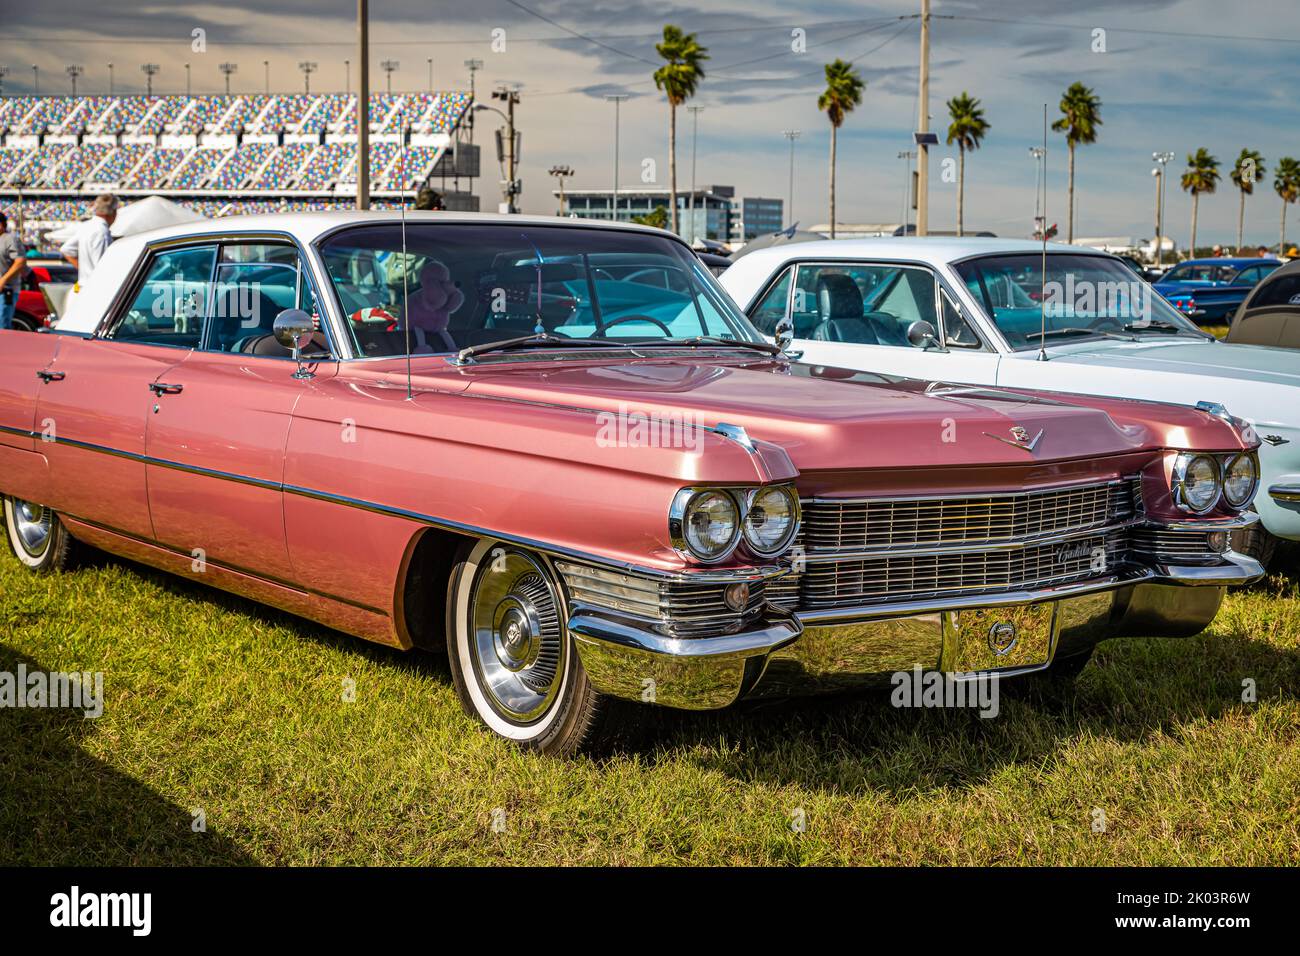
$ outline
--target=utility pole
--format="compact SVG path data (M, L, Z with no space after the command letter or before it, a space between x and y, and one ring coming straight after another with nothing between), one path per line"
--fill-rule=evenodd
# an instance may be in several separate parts
M520 101L518 87L508 87L503 85L492 93L492 98L503 101L506 105L506 134L502 152L506 165L506 182L503 191L507 214L517 213L516 198L523 192L517 176L518 154L518 140L515 128L515 107Z
M789 140L790 146L789 173L789 181L787 205L787 220L793 224L793 198L794 176L794 151L795 141L801 134L801 130L783 130L783 135Z
M928 102L929 96L930 9L930 0L921 0L921 22L918 124L917 128L918 166L918 196L916 236L928 235L928 166L929 132Z
M369 170L369 142L368 23L368 0L358 0L358 51L359 89L357 105L358 156L357 207L360 211L369 208L370 175Z
M433 59L431 58L427 58L428 72L428 90L431 94L433 91Z
M107 65L109 77L109 94L113 95L115 91L114 70L114 64L110 62Z
M629 94L607 94L604 98L608 101L613 101L615 105L613 191L611 202L611 221L618 221L619 169L620 129L620 111L621 103L629 98Z
M559 197L560 203L559 216L565 216L565 205L564 181L566 177L572 177L575 173L572 167L568 165L557 165L549 169L549 174L557 178L559 185Z
M230 92L230 76L238 71L237 63L229 62L219 64L219 71L224 75L225 87L225 92L228 96Z
M264 93L269 95L270 90L269 71L269 60L263 60L264 72Z
M191 93L191 64L187 62L182 65L184 65L186 80L186 94L188 97ZM228 85L226 91L228 94Z
M484 60L472 58L464 61L463 65L468 69L470 81L470 106L466 113L468 143L473 147L474 141L475 109L476 96L475 73L484 67ZM474 191L474 176L469 176L468 191L472 195ZM457 168L459 168L459 154L457 160Z
M689 206L691 217L691 244L695 242L697 234L695 211L696 191L696 162L698 131L698 114L704 110L704 106L688 106L688 110L692 115L692 141L691 164L691 194ZM705 206L706 226L706 236L707 234L707 219L708 211L706 202Z
M71 81L71 91L74 98L77 93L77 83L78 77L84 74L84 67L80 65L69 65L64 69Z
M318 63L313 61L302 61L298 65L304 76L305 93L310 94L310 75L318 69Z
M161 71L159 65L150 63L142 64L140 69L146 75L147 81L147 95L152 96L152 82L155 75Z
M400 68L400 61L389 59L381 62L381 68L386 72L386 93L391 94L392 90L391 83L392 73Z

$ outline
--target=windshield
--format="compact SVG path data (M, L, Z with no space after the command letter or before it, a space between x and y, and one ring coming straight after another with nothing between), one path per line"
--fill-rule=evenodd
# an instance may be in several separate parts
M995 323L1014 351L1039 348L1045 326L1047 341L1117 334L1127 338L1140 335L1184 333L1202 338L1202 334L1178 313L1169 303L1121 262L1107 257L1053 253L1047 256L1047 276L1043 282L1041 254L1023 254L983 257L955 264L955 268L987 316Z
M404 247L401 223L360 226L332 235L319 247L358 356L406 355L407 343L415 354L448 353L542 333L561 338L629 344L704 337L751 342L763 342L690 250L674 240L653 234L608 229L501 223L406 223ZM592 347L592 342L573 342L574 347Z

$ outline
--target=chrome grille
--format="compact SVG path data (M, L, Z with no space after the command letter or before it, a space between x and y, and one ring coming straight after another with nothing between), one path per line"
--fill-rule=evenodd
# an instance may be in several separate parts
M760 579L749 582L749 599L743 611L732 610L724 601L725 583L710 582L698 584L672 580L659 580L566 562L557 564L573 601L611 610L640 619L653 621L663 630L677 635L688 636L734 633L760 615L767 596L764 582Z
M808 552L935 545L992 543L1048 534L1073 532L1105 527L1134 516L1136 479L1068 488L1015 494L964 497L835 501L819 498L803 503L803 545Z
M1134 551L1145 555L1156 556L1207 558L1216 558L1223 552L1223 547L1210 546L1210 532L1175 529L1140 528L1133 531L1131 537L1131 546Z
M768 600L794 610L816 610L970 594L974 595L1048 587L1102 576L1127 561L1130 545L1128 528L1140 515L1140 484L1137 478L1037 492L967 497L832 501L823 498L805 502L796 572L768 583Z

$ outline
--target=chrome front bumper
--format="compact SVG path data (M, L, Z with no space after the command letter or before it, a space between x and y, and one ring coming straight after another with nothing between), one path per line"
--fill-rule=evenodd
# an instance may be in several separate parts
M744 698L788 696L849 690L885 682L892 673L914 669L1017 675L1045 669L1053 659L1083 652L1102 639L1126 636L1189 636L1200 632L1216 616L1227 585L1249 584L1264 575L1258 561L1229 551L1215 565L1156 565L1051 589L795 614L768 603L760 619L741 632L713 637L673 637L616 612L576 604L567 624L588 677L599 691L622 698L690 710L718 709ZM1050 604L1051 634L1045 663L1004 666L993 651L961 638L960 613L993 608L1011 611Z

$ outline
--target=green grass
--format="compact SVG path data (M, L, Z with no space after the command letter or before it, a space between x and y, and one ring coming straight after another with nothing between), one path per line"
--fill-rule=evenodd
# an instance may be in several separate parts
M1118 641L1103 645L1071 697L1003 694L1001 716L987 721L970 712L898 711L882 696L795 702L697 716L655 711L647 731L597 759L555 760L516 751L477 728L455 701L443 657L392 652L138 566L103 558L69 575L40 578L25 573L7 552L0 559L0 668L104 671L107 704L97 722L62 710L0 710L0 864L240 863L245 864L1283 864L1300 860L1300 646L1300 552L1288 548L1267 583L1232 596L1208 633L1192 639ZM1258 703L1240 700L1244 678L1257 682ZM343 701L343 679L356 680L357 701ZM194 809L205 812L206 833L191 830ZM789 826L797 808L807 816L805 833ZM495 808L504 810L505 832L492 831ZM1093 832L1094 809L1105 813L1105 832Z

